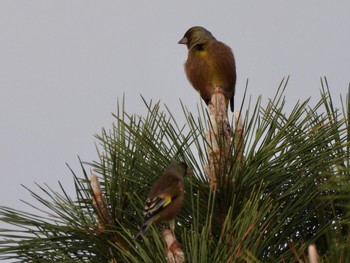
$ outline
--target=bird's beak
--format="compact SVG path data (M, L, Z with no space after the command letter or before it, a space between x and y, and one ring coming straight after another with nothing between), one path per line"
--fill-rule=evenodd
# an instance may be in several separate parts
M180 44L187 44L188 43L188 39L185 37L184 37L177 43Z

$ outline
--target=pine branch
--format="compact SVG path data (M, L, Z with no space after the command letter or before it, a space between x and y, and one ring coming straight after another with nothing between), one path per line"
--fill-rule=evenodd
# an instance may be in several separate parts
M309 101L298 102L290 112L286 113L284 107L286 101L282 93L288 81L283 80L275 97L265 107L261 106L259 99L244 112L235 114L234 129L229 128L226 112L216 113L215 107L199 110L197 118L183 106L186 124L179 124L168 109L164 111L159 103L145 102L147 112L145 116L130 115L124 111L124 105L118 106L113 127L97 136L99 161L82 165L81 177L72 171L76 188L76 198L71 198L59 184L59 192L47 186L39 186L37 191L27 189L37 203L25 201L34 212L30 213L0 206L0 220L10 226L1 230L0 259L12 259L19 262L165 262L164 249L173 255L183 254L187 262L267 262L293 262L297 259L304 261L311 260L312 251L308 256L307 250L315 244L320 262L345 262L350 259L349 234L350 215L349 208L350 176L349 159L349 103L349 94L341 113L336 109L329 94L328 83L324 81L320 101L312 106ZM160 224L152 226L144 239L134 241L133 237L142 223L143 204L151 184L174 158L185 161L191 168L193 175L186 177L184 206L177 218L176 237L169 238L167 245L158 229ZM84 165L89 165L95 175L88 177ZM218 93L217 101L222 109L222 99ZM209 129L211 135L205 135Z

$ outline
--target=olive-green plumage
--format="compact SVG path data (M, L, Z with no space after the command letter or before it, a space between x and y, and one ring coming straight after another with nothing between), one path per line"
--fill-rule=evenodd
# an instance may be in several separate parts
M183 205L184 197L184 177L187 172L187 165L183 162L173 162L168 166L167 166L163 173L153 185L150 191L144 207L144 222L139 233L137 234L135 238L146 233L149 227L153 222L160 221L170 221L170 226L173 232L174 231L175 223L175 218Z
M200 94L203 100L208 104L214 92L216 87L220 87L224 94L226 101L226 108L228 107L228 103L230 100L231 111L234 111L234 101L236 78L236 69L234 56L230 47L216 39L209 31L204 28L199 26L196 26L189 29L178 43L187 45L188 51L188 57L185 63L185 71L188 79L191 84Z

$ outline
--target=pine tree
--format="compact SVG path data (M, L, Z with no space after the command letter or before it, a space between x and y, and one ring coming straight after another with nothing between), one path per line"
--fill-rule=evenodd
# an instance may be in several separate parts
M146 236L133 240L142 223L142 211L150 186L172 160L185 161L192 170L185 180L186 189L184 206L177 218L176 237L187 262L312 262L311 251L317 250L320 262L346 262L350 260L349 226L350 220L350 170L350 103L348 94L341 110L334 107L326 79L322 79L321 97L317 105L311 106L309 100L298 102L290 113L285 112L285 99L283 92L287 84L288 79L282 81L276 95L266 106L262 106L260 98L236 119L234 127L229 127L224 123L217 123L221 132L214 134L219 153L207 133L214 129L211 112L201 107L195 115L182 106L187 123L179 124L167 108L158 103L144 101L147 111L146 116L129 115L124 109L124 103L118 106L113 127L96 136L99 160L89 163L80 161L82 170L79 174L71 170L76 188L76 197L69 196L60 184L59 192L46 185L39 187L39 193L26 188L41 206L27 202L39 212L31 213L6 207L0 207L0 220L10 225L8 229L1 229L0 259L12 259L21 262L168 262L164 251L169 250L164 242L161 223L152 225Z

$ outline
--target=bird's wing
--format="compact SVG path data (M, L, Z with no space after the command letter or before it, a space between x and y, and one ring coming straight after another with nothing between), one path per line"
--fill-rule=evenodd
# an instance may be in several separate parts
M154 216L160 212L173 202L173 200L177 198L177 196L170 196L162 195L152 198L148 198L145 205L144 210L144 219L146 220Z

